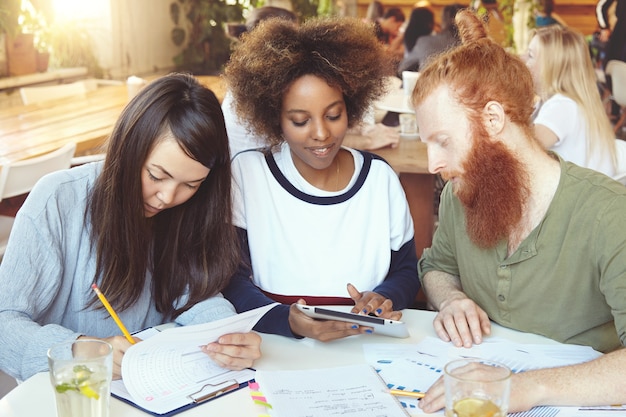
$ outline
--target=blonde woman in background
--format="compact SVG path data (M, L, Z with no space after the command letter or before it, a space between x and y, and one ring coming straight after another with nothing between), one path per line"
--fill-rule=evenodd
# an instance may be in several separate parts
M533 77L535 92L541 98L534 119L535 136L545 148L556 152L563 158L578 165L599 171L609 176L616 175L616 161L615 138L610 122L604 110L596 83L596 77L587 46L582 34L569 28L554 25L538 29L532 38L525 59Z

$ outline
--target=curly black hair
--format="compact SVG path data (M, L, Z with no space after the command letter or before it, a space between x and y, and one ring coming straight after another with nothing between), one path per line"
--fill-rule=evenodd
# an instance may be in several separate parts
M272 145L283 142L280 121L283 96L293 82L305 75L313 75L324 79L330 86L337 87L343 92L350 128L358 123L374 100L385 92L384 77L393 73L392 64L385 52L383 46L377 39L371 26L355 18L313 18L300 25L280 19L269 19L262 22L253 30L243 36L225 69L225 76L228 87L233 96L236 113L252 127L254 131Z

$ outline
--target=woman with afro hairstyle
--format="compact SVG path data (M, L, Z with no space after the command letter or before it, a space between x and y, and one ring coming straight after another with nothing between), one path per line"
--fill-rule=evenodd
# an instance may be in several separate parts
M348 129L359 122L370 105L384 90L383 78L392 71L383 48L368 25L353 18L318 18L299 25L276 19L264 21L242 39L225 70L228 87L232 93L235 110L266 142L267 148L241 152L233 158L233 222L241 233L251 271L236 274L222 294L241 312L277 301L282 303L268 312L255 327L257 331L295 337L310 337L324 341L362 333L371 333L373 329L337 321L316 321L299 312L294 303L354 305L352 312L396 319L401 317L400 310L412 305L419 287L412 222L405 196L396 174L384 160L367 152L341 147Z

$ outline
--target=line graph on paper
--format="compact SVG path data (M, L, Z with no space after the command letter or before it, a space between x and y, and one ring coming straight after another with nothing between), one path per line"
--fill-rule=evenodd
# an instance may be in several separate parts
M389 389L396 389L417 392L425 392L443 373L443 368L439 365L430 361L411 358L396 358L394 359L380 359L373 366L387 385ZM399 397L398 399L402 405L413 413L419 411L417 399Z
M537 345L513 343L505 339L497 338L488 339L480 345L476 345L471 348L458 348L437 338L427 337L421 343L409 345L397 344L365 344L363 348L366 361L375 368L390 389L398 389L425 393L433 383L442 376L445 364L452 360L464 357L475 357L502 362L517 373L533 369L566 365L588 361L602 355L590 348L572 345ZM597 417L577 407L536 407L528 411L508 414L513 417ZM418 406L420 400L402 397L398 399L411 415L423 414ZM612 417L616 414L604 412L603 416Z

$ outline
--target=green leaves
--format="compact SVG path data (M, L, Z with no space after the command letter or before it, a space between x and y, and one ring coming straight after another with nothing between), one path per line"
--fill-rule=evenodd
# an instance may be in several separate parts
M90 380L93 373L86 365L77 365L73 367L74 377L70 382L66 382L55 386L55 388L58 393L64 393L68 391L75 391L87 397L97 400L101 397L99 395L92 387L93 381Z

